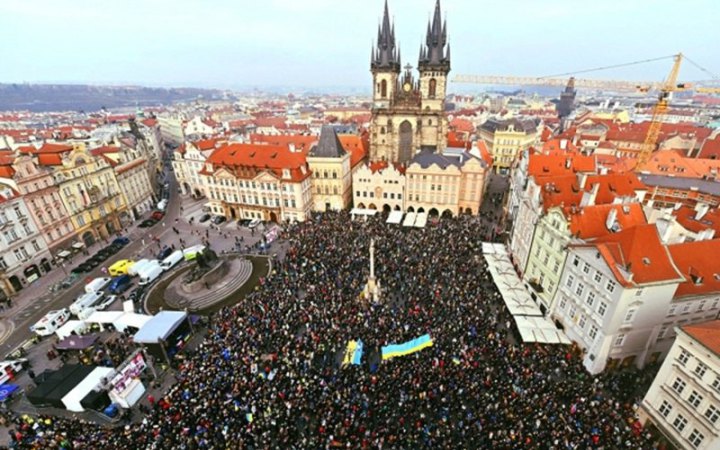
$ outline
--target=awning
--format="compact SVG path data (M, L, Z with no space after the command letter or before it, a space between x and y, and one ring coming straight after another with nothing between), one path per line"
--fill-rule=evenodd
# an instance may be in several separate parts
M60 251L57 255L58 258L67 258L72 255L72 253L66 250Z
M412 212L408 212L403 223L404 228L405 227L411 227L414 225L416 218L416 213Z
M553 322L546 318L542 317L536 317L516 316L514 319L522 338L524 342L533 342L549 344L570 344L571 342L563 332L557 328Z
M377 210L373 209L353 208L351 211L351 215L362 215L373 216L377 214Z
M83 350L90 347L97 341L99 336L96 334L89 334L91 335L75 336L70 336L64 339L57 344L56 348L60 350Z
M397 211L393 210L395 211L391 211L386 222L386 223L395 224L401 224L404 213L401 211Z
M84 246L84 244L80 242L77 242L72 244L72 247L76 249L82 249Z
M183 321L187 319L187 313L179 311L160 311L139 329L133 338L136 343L143 343L154 344L166 339L179 325Z
M423 228L426 226L428 217L427 213L423 212L422 213L418 213L414 224L414 227L419 228Z
M130 327L140 329L148 322L152 319L152 316L144 314L140 314L132 312L127 312L120 317L119 317L115 323L115 327L120 330L120 329L124 330L125 328Z

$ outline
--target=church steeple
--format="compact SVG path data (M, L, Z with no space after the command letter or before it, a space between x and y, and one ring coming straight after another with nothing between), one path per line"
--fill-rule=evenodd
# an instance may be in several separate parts
M377 45L373 52L371 60L371 70L387 70L400 73L400 57L399 50L395 43L394 24L391 24L387 0L385 1L384 13L382 21L378 28Z
M425 49L421 50L420 56L418 64L420 70L432 70L430 69L450 71L450 56L449 45L447 45L447 25L442 19L441 15L440 0L437 0L436 3L433 18L428 23L425 41Z

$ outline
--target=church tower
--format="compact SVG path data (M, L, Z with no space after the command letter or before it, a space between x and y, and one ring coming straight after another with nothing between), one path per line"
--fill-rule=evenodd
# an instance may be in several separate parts
M373 75L373 103L370 130L370 160L406 163L420 150L443 151L446 145L448 126L444 111L447 81L447 77L450 70L450 53L446 25L442 20L439 0L436 2L434 15L427 28L425 44L421 46L418 64L419 80L413 74L412 66L407 65L401 76L401 63L400 50L395 44L394 24L391 24L386 0L383 18L378 31L377 46L373 48L371 58L371 71Z

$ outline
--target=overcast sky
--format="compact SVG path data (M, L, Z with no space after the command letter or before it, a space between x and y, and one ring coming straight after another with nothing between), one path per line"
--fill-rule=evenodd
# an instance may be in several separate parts
M71 82L236 88L287 85L311 87L336 86L369 87L370 83L369 64L371 42L375 37L385 0L0 0L0 82ZM713 0L442 0L442 8L447 17L453 73L542 76L669 55L681 51L715 74L720 74L720 6ZM436 0L389 0L404 61L416 65L419 46ZM671 68L670 60L582 76L589 78L613 78L661 80ZM694 80L711 78L686 62L681 73L681 79Z

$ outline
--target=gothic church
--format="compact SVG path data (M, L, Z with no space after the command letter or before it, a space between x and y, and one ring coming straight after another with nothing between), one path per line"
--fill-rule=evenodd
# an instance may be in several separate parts
M378 31L377 45L373 47L371 58L371 70L373 77L373 103L371 125L370 160L405 163L421 150L440 152L445 148L448 124L444 113L447 79L450 68L450 47L447 41L446 23L441 20L440 1L437 0L433 17L428 24L425 42L420 48L418 64L419 79L415 80L411 65L406 65L401 75L401 60L400 49L396 47L394 25L390 21L386 0L383 19Z

